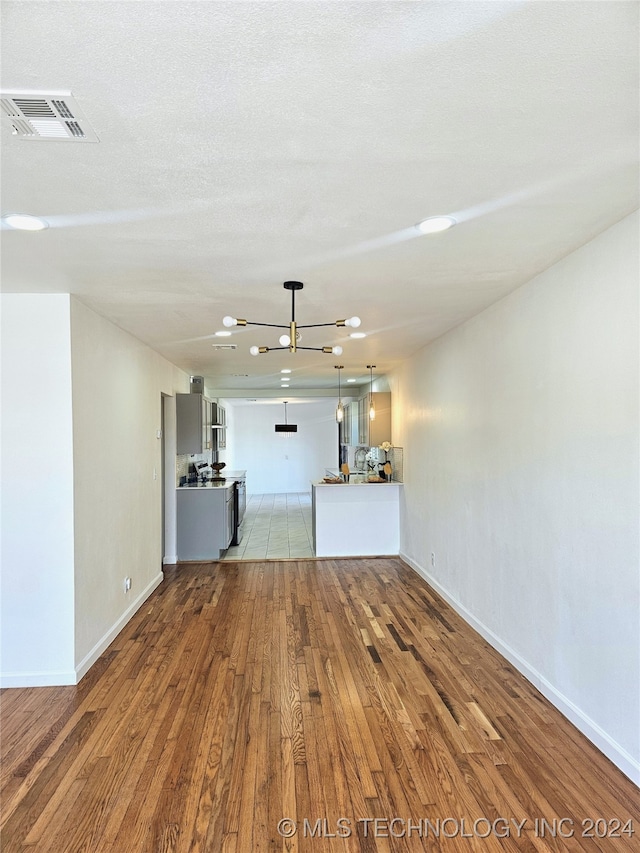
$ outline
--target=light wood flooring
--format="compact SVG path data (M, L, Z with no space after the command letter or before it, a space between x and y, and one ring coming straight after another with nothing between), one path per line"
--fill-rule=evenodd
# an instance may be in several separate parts
M205 563L176 566L77 687L6 690L2 692L2 852L7 853L125 853L301 851L383 851L611 851L629 853L640 849L640 796L638 790L398 558ZM590 832L620 837L585 837Z
M249 559L255 560L270 559L304 558L313 556L311 493L276 493L248 495L246 511L241 528L242 537L239 546L231 546L224 555L224 560Z

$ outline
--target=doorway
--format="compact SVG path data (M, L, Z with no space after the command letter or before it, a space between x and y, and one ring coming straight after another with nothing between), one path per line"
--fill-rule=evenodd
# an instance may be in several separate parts
M175 468L176 446L176 409L175 396L161 394L161 461L160 470L162 498L161 502L162 554L162 565L175 564L177 560L176 517L176 479Z

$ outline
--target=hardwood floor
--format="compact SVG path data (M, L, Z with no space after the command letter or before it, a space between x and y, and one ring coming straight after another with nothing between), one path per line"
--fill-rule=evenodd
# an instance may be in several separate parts
M173 851L244 853L281 850L323 851L612 851L628 853L640 849L640 793L627 779L399 559L374 559L191 564L175 568L77 687L4 690L2 694L2 851L42 853L165 853Z

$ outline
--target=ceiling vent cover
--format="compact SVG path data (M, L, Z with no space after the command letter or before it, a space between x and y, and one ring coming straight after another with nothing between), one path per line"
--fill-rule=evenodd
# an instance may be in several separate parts
M88 123L70 92L53 92L2 90L0 94L3 122L9 125L12 135L22 140L37 141L53 140L75 142L99 142L98 138Z
M236 350L238 345L233 344L215 344L211 346L215 351Z

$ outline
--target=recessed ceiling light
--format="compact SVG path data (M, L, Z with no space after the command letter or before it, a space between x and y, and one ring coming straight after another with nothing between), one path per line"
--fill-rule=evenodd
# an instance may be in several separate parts
M355 332L350 334L350 337L355 339L359 339L367 337L366 333L362 332Z
M24 214L9 214L2 217L2 221L12 229L30 231L38 231L46 229L49 227L46 221L35 216Z
M232 333L229 331L217 331L214 336L223 337L231 336Z
M283 374L289 374L292 372L291 369L285 368L280 371Z
M355 378L351 378L346 380L348 384L349 383L355 383L357 380Z
M456 220L450 216L436 216L425 219L416 225L417 229L424 234L429 234L436 233L447 230L457 224Z

